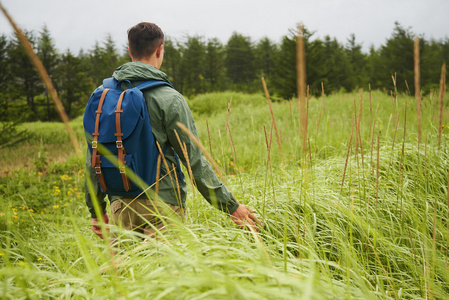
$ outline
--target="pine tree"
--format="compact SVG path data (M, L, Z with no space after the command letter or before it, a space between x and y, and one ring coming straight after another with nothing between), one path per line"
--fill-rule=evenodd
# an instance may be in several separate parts
M211 92L214 91L221 91L225 89L225 80L224 57L224 47L221 43L217 38L212 38L214 39L209 39L206 47L205 70L205 77L207 84L207 91Z
M323 67L325 71L325 76L328 80L328 84L327 88L333 91L351 91L354 86L351 80L351 76L352 76L349 62L343 47L341 46L335 38L330 38L330 36L326 36L324 42L325 53L322 59L323 63ZM321 85L317 87L318 81L312 81L311 90L318 94L321 92Z
M250 91L259 90L260 85L255 86L256 73L254 49L250 38L234 32L226 44L226 54L225 63L228 79L231 84L231 88L243 91Z
M0 38L0 92L1 90L0 97L0 120L4 121L9 116L8 111L8 97L9 99L8 89L11 81L10 74L10 61L8 55L9 42L6 35L1 35Z
M367 61L366 56L362 51L362 45L357 43L356 40L355 34L351 34L347 40L347 44L345 49L350 65L350 72L352 75L349 79L349 81L353 82L353 88L357 87L367 89L368 87Z
M87 71L83 65L82 58L74 56L68 49L62 56L57 69L60 90L59 94L64 105L69 118L71 118L80 114L84 108L88 100L90 94L95 87L91 78L87 76Z
M172 84L179 92L183 92L181 67L181 55L180 51L176 45L174 41L169 38L166 38L164 44L164 59L161 68L162 71L166 73L169 79Z
M47 27L45 25L41 31L38 40L38 44L37 53L50 78L52 79L55 86L57 82L54 77L54 71L57 65L58 61L58 54L53 40ZM45 90L46 105L47 117L47 121L50 121L52 116L50 115L51 107L51 102L48 94Z
M396 21L392 36L387 41L386 45L382 46L380 50L380 60L385 68L385 72L380 80L383 86L392 90L393 86L392 76L396 74L397 88L398 91L406 92L407 90L414 91L414 43L415 35L412 33L410 28L404 28ZM408 84L408 90L405 82L406 80Z
M2 137L0 140L0 149L9 146L14 145L26 139L28 135L27 131L23 129L18 129L18 125L24 120L14 113L14 110L10 110L8 103L11 97L11 91L14 91L13 82L11 76L11 61L9 56L10 50L10 44L6 35L1 35L0 38L0 108L0 130Z
M102 61L104 65L103 70L104 74L104 78L111 77L113 72L118 66L119 57L117 48L115 42L110 34L107 34L107 35L104 42L103 41Z
M11 65L11 69L12 85L15 87L12 90L11 97L17 102L21 97L25 97L27 105L30 110L32 115L29 119L33 120L37 119L37 109L35 103L35 96L39 94L43 91L43 88L36 70L16 34L10 44L8 55ZM31 32L25 31L24 33L27 37L32 47L36 49L36 38ZM25 114L22 114L23 117Z
M275 93L281 97L287 99L295 98L297 94L297 80L296 61L297 45L296 41L297 31L296 29L290 29L288 35L283 36L279 50L279 55L276 56L275 63L274 75L272 79L272 83ZM322 56L322 48L323 48L319 42L314 45L308 41L313 34L306 28L304 28L304 38L307 80L307 84L310 85L312 81L310 80L316 81L321 79L321 69L318 64Z
M94 86L98 86L102 84L103 79L111 77L114 70L118 67L119 57L117 49L115 43L112 38L110 34L108 34L105 39L102 47L97 41L92 50L89 51L89 76L93 78Z
M277 45L270 40L269 38L265 37L260 40L257 44L255 48L255 55L257 74L257 78L263 77L269 86L271 81L271 80L274 75L275 65L275 60L277 56L279 51Z
M205 92L206 81L205 80L205 65L206 49L205 44L202 38L198 37L192 37L188 36L187 41L182 49L182 59L181 61L183 73L182 77L183 81L183 93L189 96Z

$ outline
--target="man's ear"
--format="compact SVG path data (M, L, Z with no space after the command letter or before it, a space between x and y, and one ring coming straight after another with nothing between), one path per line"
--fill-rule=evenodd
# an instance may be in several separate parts
M161 44L156 50L156 58L159 58L160 57L162 52L163 44Z
M131 52L129 46L128 47L128 53L131 59L132 60L133 60Z

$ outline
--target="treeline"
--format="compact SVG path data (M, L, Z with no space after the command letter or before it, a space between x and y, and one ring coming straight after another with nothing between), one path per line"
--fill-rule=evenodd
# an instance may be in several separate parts
M234 32L225 45L216 38L207 39L199 36L187 36L182 42L167 38L164 45L165 55L162 70L166 72L174 86L182 93L188 97L203 93L228 90L251 92L262 92L260 77L264 77L274 98L288 99L296 96L296 30L290 30L278 43L266 38L256 41L247 36ZM413 68L413 45L415 37L420 37L421 85L424 94L437 89L442 64L449 61L449 39L441 40L429 40L396 23L392 33L385 44L376 49L372 46L367 54L362 51L362 45L357 42L355 35L351 35L344 45L328 35L324 39L314 38L314 33L306 29L304 33L306 54L307 83L311 94L320 95L323 87L326 93L354 90L360 88L380 89L386 92L393 90L392 76L396 76L397 90L403 93L414 91ZM116 67L131 60L125 47L118 49L111 36L107 36L101 44L97 42L92 49L86 51L82 50L75 56L69 49L62 53L58 52L48 29L44 26L38 33L25 32L47 70L70 117L81 115L90 94L94 88L101 84L103 78L110 77ZM0 41L0 121L20 119L30 121L49 121L58 119L55 109L27 55L16 36L9 37L2 35Z

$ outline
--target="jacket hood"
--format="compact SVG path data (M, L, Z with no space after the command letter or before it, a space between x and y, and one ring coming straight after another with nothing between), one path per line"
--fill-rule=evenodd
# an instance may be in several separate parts
M114 72L112 76L118 81L123 80L137 81L150 80L159 80L169 82L168 77L166 74L155 67L151 65L140 62L129 62L117 68Z

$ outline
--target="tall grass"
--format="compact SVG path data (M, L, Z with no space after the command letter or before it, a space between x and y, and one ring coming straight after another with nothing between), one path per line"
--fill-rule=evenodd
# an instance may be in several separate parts
M39 175L35 170L25 172L18 170L0 181L2 203L7 203L1 213L0 295L7 298L183 299L312 299L445 298L449 293L448 250L449 241L448 202L448 168L447 129L443 130L439 147L439 121L432 118L432 107L429 97L422 97L422 130L425 135L425 147L418 147L416 104L411 98L397 96L398 110L390 97L372 90L370 95L344 94L326 96L326 111L322 99L310 98L309 103L308 153L314 160L308 167L307 184L304 180L302 166L302 139L297 128L298 118L292 119L291 112L298 109L298 102L272 102L272 115L263 96L228 93L204 95L189 101L194 112L201 141L208 141L218 167L223 171L227 184L241 203L257 209L265 224L259 234L243 231L233 224L228 217L208 205L199 194L189 193L187 222L174 225L168 235L141 242L135 234L122 232L124 242L115 257L110 255L109 246L94 236L89 227L89 217L83 201L82 159L77 159L64 163L50 163L46 174ZM285 167L283 172L279 148L272 146L274 117L278 127ZM207 103L214 106L222 102L225 108L210 113ZM371 102L354 107L354 97ZM361 161L361 151L371 154L371 160ZM46 205L38 208L40 194L45 195ZM229 143L229 127L233 129L232 136L235 154ZM226 108L232 96L233 111L229 116ZM401 147L392 147L394 138L401 143ZM350 144L350 136L360 144L356 151L354 141ZM234 168L234 160L239 161L237 174Z

